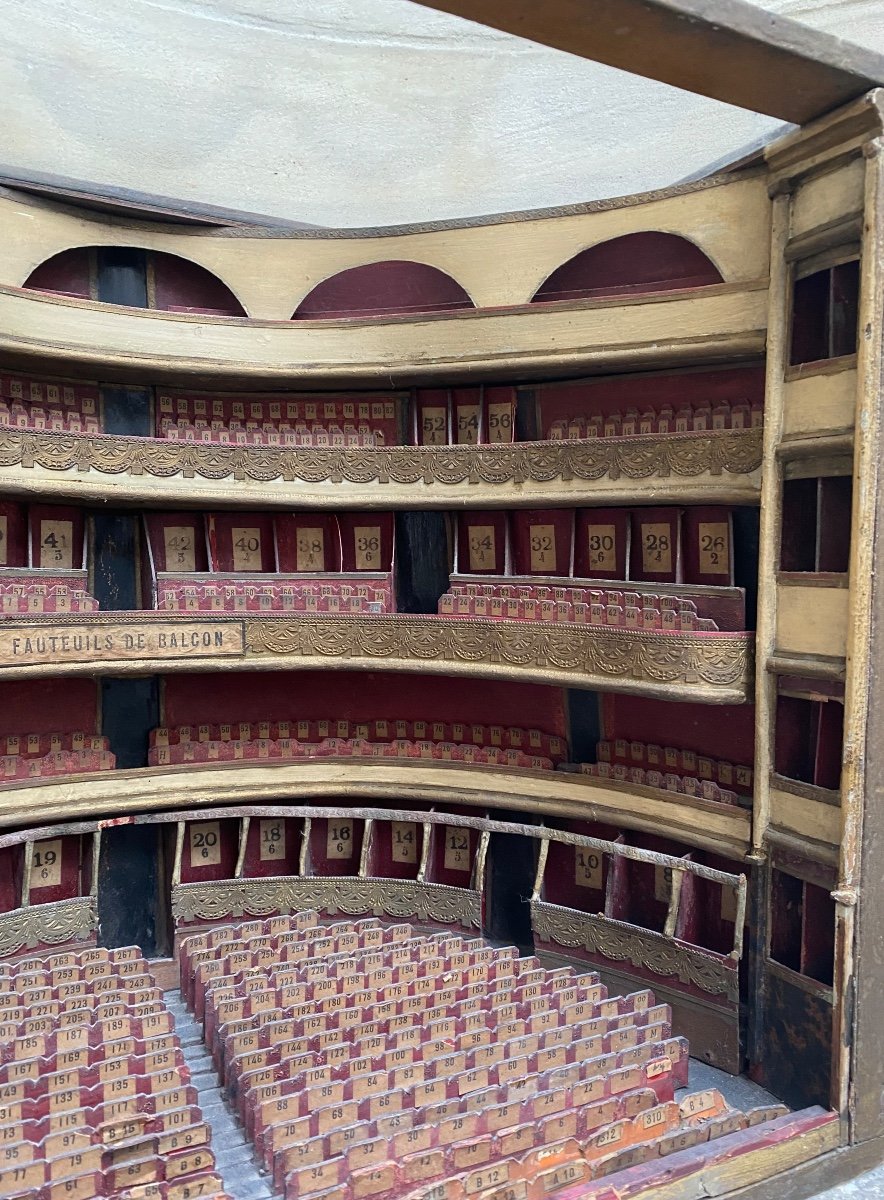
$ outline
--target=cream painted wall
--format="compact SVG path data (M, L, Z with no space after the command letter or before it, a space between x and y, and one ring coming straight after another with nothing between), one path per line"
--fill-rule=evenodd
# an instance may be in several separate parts
M332 226L377 225L555 205L646 190L675 182L778 128L775 121L649 82L398 0L118 0L0 0L0 88L4 98L0 161L19 171L38 171ZM768 0L764 6L884 51L884 5L858 0Z

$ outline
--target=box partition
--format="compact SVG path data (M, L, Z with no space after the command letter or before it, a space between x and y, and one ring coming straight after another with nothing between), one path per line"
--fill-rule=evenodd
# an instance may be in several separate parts
M572 575L574 518L573 510L516 510L511 518L513 571L518 575L553 577L567 577Z
M282 513L276 515L275 520L278 569L280 573L288 574L336 572L341 570L341 538L338 520L334 515L317 512L302 513Z

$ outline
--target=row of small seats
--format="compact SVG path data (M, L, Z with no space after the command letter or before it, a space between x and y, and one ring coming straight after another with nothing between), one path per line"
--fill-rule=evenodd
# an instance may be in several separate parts
M194 742L151 748L148 753L148 766L158 766L219 761L311 759L329 757L396 758L459 762L537 770L552 770L554 765L550 758L536 755L529 755L519 750L476 746L445 742L397 740L379 743L356 739L329 738L316 743L302 743L294 739L268 739Z
M717 632L719 627L713 619L698 617L695 602L679 596L646 594L618 589L508 585L495 583L473 584L454 584L440 597L438 611L444 616L473 616L611 626L645 630Z
M759 402L725 402L712 405L707 402L693 405L683 404L676 408L666 405L657 409L647 408L640 411L635 408L603 414L576 415L554 421L547 427L546 436L547 440L567 440L697 432L716 430L759 428L763 423L763 405Z
M0 1194L7 1200L93 1200L100 1197L156 1197L177 1200L225 1196L210 1146L210 1128L203 1120L171 1015L138 947L109 950L98 947L0 963L3 990L0 994Z
M0 755L28 758L39 758L51 753L71 751L105 751L109 749L109 741L107 737L78 731L72 732L61 732L14 734L0 736Z
M391 583L382 583L372 586L353 581L336 585L322 584L313 580L301 582L294 580L259 583L246 579L228 582L199 582L162 581L157 586L157 609L164 611L189 612L197 611L294 612L360 614L375 614L393 612L394 604Z
M466 723L392 719L350 720L313 719L307 720L247 722L220 724L183 725L175 727L159 727L150 731L150 748L195 742L276 740L291 739L304 743L319 743L327 739L358 739L374 743L386 743L395 741L453 743L460 745L520 750L532 755L541 755L560 762L567 756L567 743L563 738L535 729Z
M699 781L715 781L724 788L733 788L741 794L751 794L753 786L753 771L751 767L734 763L728 760L718 760L690 749L680 749L623 738L599 740L596 747L598 763L613 766L644 767L650 770L674 773L695 778Z
M595 975L578 975L568 967L545 971L536 958L520 959L516 951L449 934L419 935L409 926L383 927L376 919L322 926L313 912L199 934L181 946L182 990L198 1018L228 1094L275 1187L288 1200L323 1195L348 1200L426 1195L444 1180L444 1200L478 1194L503 1200L518 1180L528 1200L609 1175L616 1170L783 1117L779 1106L743 1114L730 1109L713 1089L674 1102L674 1091L687 1085L687 1043L671 1036L670 1012L647 991L612 998Z
M722 787L715 780L706 779L700 780L694 777L639 767L628 767L622 764L596 763L562 764L559 769L593 777L660 789L673 793L699 797L708 800L729 805L739 805L739 797L736 791Z
M236 421L225 427L219 422L210 423L197 421L192 424L181 420L175 422L164 420L160 422L159 437L169 440L215 444L261 446L288 446L375 447L386 445L383 429L372 430L367 424L356 427L345 425L343 429L336 425L326 426L315 424L309 426L301 424L293 428L284 424L279 427L259 428L255 422L246 422L242 429Z
M6 578L0 572L0 613L7 615L42 613L80 613L93 612L99 609L98 600L87 592L85 582L76 579L54 580Z
M213 397L161 392L157 400L159 436L189 440L251 444L316 445L371 445L396 444L400 439L395 400L389 399L298 399L279 397Z
M29 757L18 754L0 756L0 780L4 781L72 775L114 770L116 765L115 755L107 750L90 750L55 751L40 757Z

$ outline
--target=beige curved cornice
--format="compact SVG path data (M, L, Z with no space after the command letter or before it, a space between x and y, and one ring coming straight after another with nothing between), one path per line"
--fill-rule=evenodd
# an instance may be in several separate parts
M298 815L296 804L340 800L350 807L392 803L397 809L423 803L486 809L517 809L522 813L590 820L672 837L678 841L741 858L749 849L750 817L748 810L641 786L552 771L535 771L454 763L373 759L322 759L293 762L219 764L137 769L0 786L0 828L5 828L152 813L161 821L163 811L180 809L205 815L235 804L244 816L255 813L261 804L273 804L277 815Z
M18 288L0 287L0 355L38 359L44 372L67 374L74 365L100 379L238 381L251 385L301 387L353 384L381 387L420 381L535 376L700 363L760 355L764 350L767 310L767 285L758 280L744 284L725 284L617 300L590 300L492 310L368 320L273 322L160 312L57 297Z
M745 283L768 276L770 205L762 173L725 177L649 194L558 210L382 230L309 230L294 233L241 227L234 230L202 229L133 221L86 212L9 192L0 193L0 221L5 232L0 249L0 283L20 287L37 265L66 249L94 245L135 246L180 255L212 271L234 292L251 318L287 321L303 299L319 282L348 268L382 260L407 259L434 266L454 277L479 308L526 304L554 269L584 249L629 233L655 231L680 235L695 243L711 259L728 283Z

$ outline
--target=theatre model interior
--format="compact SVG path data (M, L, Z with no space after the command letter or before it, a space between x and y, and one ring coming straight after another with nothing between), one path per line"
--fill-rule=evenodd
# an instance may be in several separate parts
M734 3L451 0L435 7L793 122L790 130L733 168L664 191L540 212L370 231L300 230L134 203L19 181L0 190L0 1193L7 1200L203 1198L318 1200L686 1200L804 1196L884 1159L881 913L884 909L884 685L879 667L882 359L884 61Z

